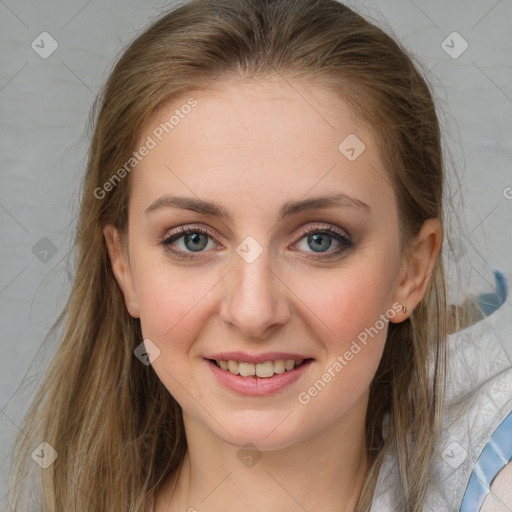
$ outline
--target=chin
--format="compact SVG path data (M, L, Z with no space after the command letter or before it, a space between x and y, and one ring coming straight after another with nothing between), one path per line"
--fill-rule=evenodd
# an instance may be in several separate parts
M270 451L283 449L294 444L304 437L305 432L304 425L290 420L293 415L290 411L285 411L278 414L260 413L262 412L249 414L246 410L243 418L238 417L231 421L222 423L223 428L218 425L212 425L215 434L225 442L234 446L241 448L247 447L249 444L254 446L261 451ZM264 419L262 415L266 416Z

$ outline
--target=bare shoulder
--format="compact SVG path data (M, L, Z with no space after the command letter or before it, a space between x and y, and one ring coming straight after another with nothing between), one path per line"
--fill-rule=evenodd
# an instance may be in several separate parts
M512 509L512 460L500 471L492 483L490 491L483 503L481 508L481 512L510 512Z

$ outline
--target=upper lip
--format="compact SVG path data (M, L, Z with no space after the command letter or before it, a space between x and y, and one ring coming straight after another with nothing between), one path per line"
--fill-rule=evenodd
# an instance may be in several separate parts
M311 357L306 355L295 353L275 352L271 352L259 354L250 354L238 351L233 352L223 352L206 356L204 358L220 361L234 361L250 363L261 363L269 361L281 360L301 360L310 359Z

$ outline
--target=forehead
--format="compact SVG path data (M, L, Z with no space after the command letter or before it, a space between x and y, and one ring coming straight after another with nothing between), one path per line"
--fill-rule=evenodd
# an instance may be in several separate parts
M302 81L277 78L273 80L217 82L203 90L195 91L169 102L158 110L143 131L139 139L139 147L151 139L153 147L137 166L131 177L133 181L133 200L145 204L164 193L184 193L223 203L244 204L245 210L252 211L264 204L269 209L290 199L325 193L343 192L368 203L378 202L384 210L395 207L394 194L378 154L371 128L358 118L345 102L330 90Z

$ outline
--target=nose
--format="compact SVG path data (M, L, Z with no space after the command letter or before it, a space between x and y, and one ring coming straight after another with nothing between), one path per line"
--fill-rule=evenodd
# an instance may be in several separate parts
M256 260L249 263L237 255L235 259L234 267L228 274L228 279L220 314L223 321L231 328L237 330L239 335L256 340L267 338L281 326L287 322L290 316L290 310L286 285L280 277L269 267L268 254L265 250Z

